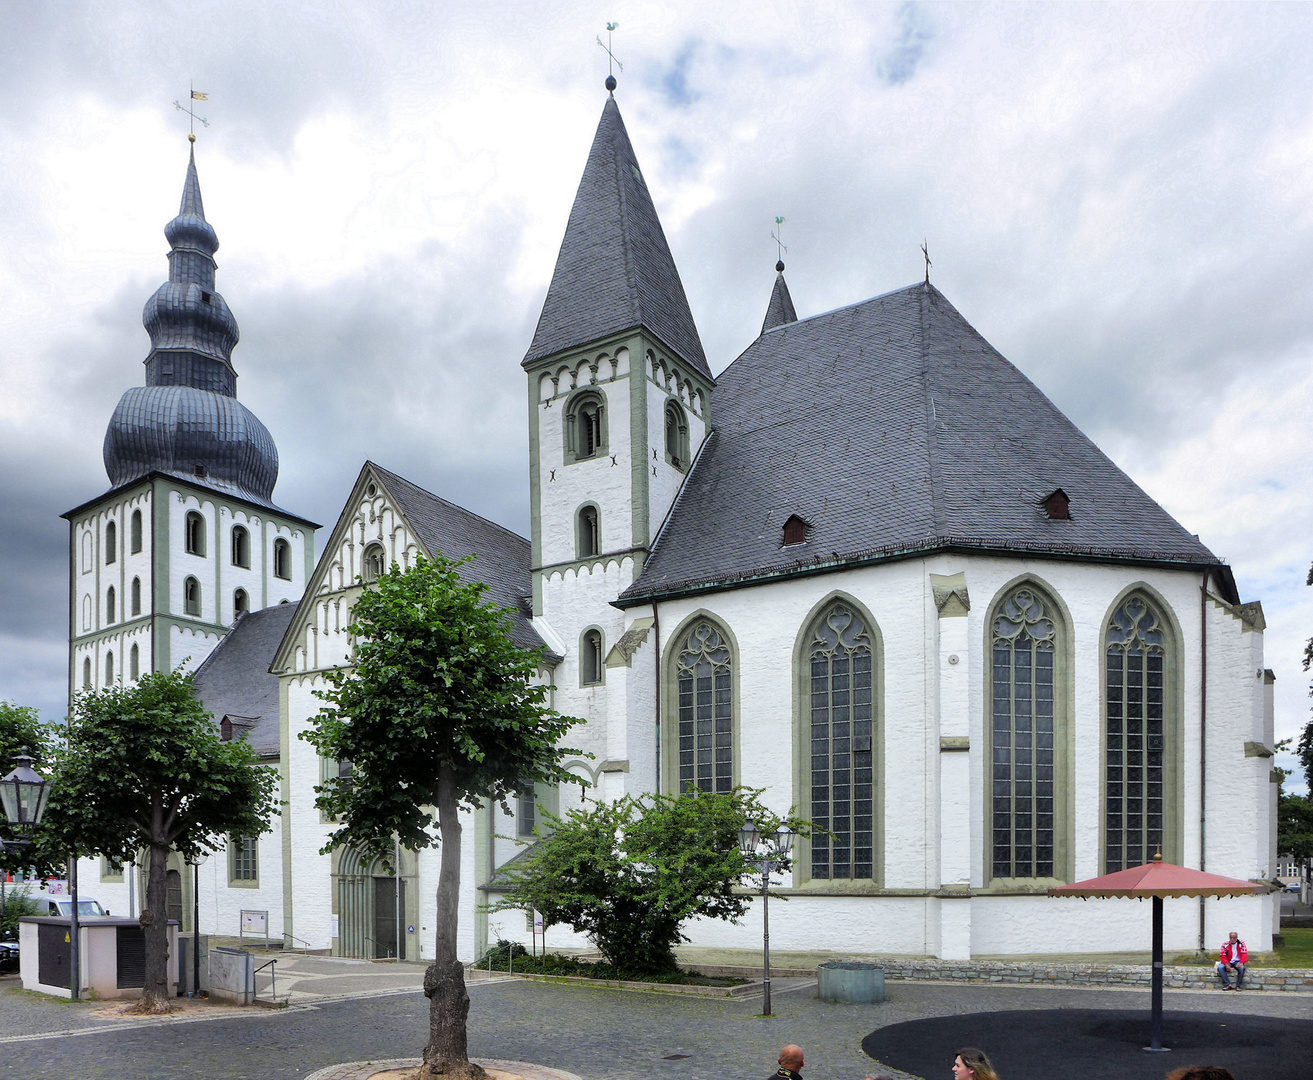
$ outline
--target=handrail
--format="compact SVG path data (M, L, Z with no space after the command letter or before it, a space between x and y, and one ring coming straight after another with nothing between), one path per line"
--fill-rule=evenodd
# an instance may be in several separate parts
M308 949L309 943L307 940L286 932L283 933L284 940L299 941L303 943L303 955L308 955ZM285 951L293 951L294 947L290 947Z
M276 965L279 959L275 957L253 970L253 981L255 976L266 967L273 967L273 971L271 971L271 987L270 1000L276 1002Z

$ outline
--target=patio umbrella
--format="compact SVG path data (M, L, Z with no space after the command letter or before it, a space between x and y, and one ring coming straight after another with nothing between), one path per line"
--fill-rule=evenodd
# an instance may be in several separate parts
M1162 1044L1163 912L1163 897L1237 896L1269 891L1266 885L1212 874L1163 862L1160 851L1151 863L1126 869L1077 883L1051 888L1048 895L1087 898L1152 898L1152 1006L1151 1045L1145 1050L1160 1051L1165 1049Z

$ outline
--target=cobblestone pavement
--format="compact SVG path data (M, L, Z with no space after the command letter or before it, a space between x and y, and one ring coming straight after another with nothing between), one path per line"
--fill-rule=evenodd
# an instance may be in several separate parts
M425 965L416 963L397 963L379 964L368 960L281 953L271 978L269 968L256 975L258 996L265 997L272 991L280 1001L287 1000L292 1004L305 1003L336 997L359 996L367 992L388 993L398 990L422 988ZM257 963L265 962L257 953Z
M887 1001L879 1005L839 1006L818 1002L811 987L774 993L775 1017L754 1016L761 1000L688 998L501 979L471 982L470 1051L473 1056L531 1062L574 1073L586 1080L756 1080L770 1073L780 1044L799 1041L808 1055L807 1080L857 1080L880 1071L860 1050L861 1039L877 1027L910 1019L1006 1009L1148 1007L1148 994L1140 991L889 983ZM286 1010L197 1010L177 1019L124 1021L98 1016L104 1005L74 1004L17 990L14 978L0 979L0 1080L148 1080L299 1080L332 1064L417 1056L427 1031L427 1001L416 991L297 1004ZM1166 994L1166 1008L1307 1018L1313 996L1302 994L1231 994L1178 991ZM929 1080L947 1080L951 1047L946 1047L944 1073ZM1283 1073L1300 1074L1306 1063L1292 1063ZM1061 1047L1054 1047L1055 1070L1060 1071Z

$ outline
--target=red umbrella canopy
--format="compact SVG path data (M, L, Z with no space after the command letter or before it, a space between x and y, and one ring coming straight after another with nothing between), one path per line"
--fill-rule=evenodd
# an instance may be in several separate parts
M1120 897L1137 898L1156 897L1237 896L1270 891L1266 884L1225 877L1164 862L1159 853L1151 863L1126 869L1077 883L1051 888L1048 895L1107 898Z

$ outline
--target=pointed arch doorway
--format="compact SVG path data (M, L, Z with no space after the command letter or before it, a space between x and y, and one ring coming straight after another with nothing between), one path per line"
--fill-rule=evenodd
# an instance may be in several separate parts
M417 959L416 936L408 930L415 924L416 859L413 852L401 849L397 874L386 866L382 857L371 857L353 848L341 848L334 853L333 882L334 913L338 916L338 933L334 941L333 955L372 959Z

